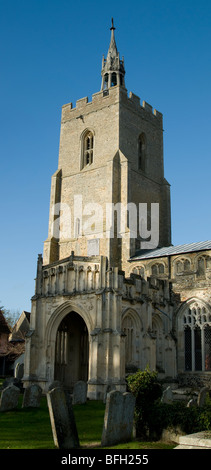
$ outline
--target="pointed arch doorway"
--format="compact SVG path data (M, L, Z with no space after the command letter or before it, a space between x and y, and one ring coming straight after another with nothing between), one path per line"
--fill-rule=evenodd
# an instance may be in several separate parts
M89 351L89 347L88 330L85 322L81 316L73 310L65 316L60 323L57 330L55 348L54 380L58 380L62 382L66 388L72 390L75 383L80 380L87 381L88 379Z

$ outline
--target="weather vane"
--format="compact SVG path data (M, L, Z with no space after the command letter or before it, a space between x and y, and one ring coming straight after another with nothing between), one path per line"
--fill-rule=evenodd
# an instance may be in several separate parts
M113 18L111 19L112 25L110 29L111 30L115 30L117 28L114 27Z

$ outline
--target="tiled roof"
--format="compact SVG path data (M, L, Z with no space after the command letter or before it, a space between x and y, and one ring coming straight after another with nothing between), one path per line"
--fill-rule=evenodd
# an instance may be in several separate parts
M160 257L173 255L197 251L201 251L211 249L211 240L208 240L208 241L192 243L191 244L187 244L172 246L165 247L148 250L139 250L134 256L130 258L130 261Z

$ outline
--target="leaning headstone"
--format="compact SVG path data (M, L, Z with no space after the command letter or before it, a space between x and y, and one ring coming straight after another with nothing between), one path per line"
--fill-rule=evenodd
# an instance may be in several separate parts
M164 403L171 403L173 399L173 396L172 391L170 386L168 386L164 391L162 396L161 398L161 402Z
M108 446L116 444L120 442L125 442L130 440L132 435L135 404L135 398L132 394L127 392L123 393L116 391L112 391L107 394L106 406L102 436L101 442L101 446Z
M86 403L87 399L87 383L83 381L79 381L74 385L73 392L73 404L82 404Z
M206 397L208 390L206 387L203 387L202 390L201 388L198 396L197 403L199 407L203 407L205 403Z
M60 387L59 387L47 392L47 400L49 411L51 424L55 446L61 449L74 449L79 447L79 442L78 435L73 412L70 396Z
M40 407L40 403L42 395L42 390L40 386L36 384L31 384L33 385L30 385L25 389L24 394L22 406L22 408L31 407L36 408Z
M63 390L63 383L58 380L56 380L52 382L49 386L48 391L50 391L54 389L55 388L62 388Z
M8 411L14 409L18 406L18 401L20 393L20 389L17 387L13 385L11 385L6 388L2 390L1 394L0 403L0 411Z

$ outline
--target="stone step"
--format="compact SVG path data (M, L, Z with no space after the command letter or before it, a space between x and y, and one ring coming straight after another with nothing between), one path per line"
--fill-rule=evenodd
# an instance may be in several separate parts
M210 449L206 447L195 446L179 445L173 449L198 449L196 450L201 449Z
M180 436L179 441L179 445L174 449L182 449L186 448L193 449L211 449L211 431L202 431L204 432L200 432L188 435L182 436Z

